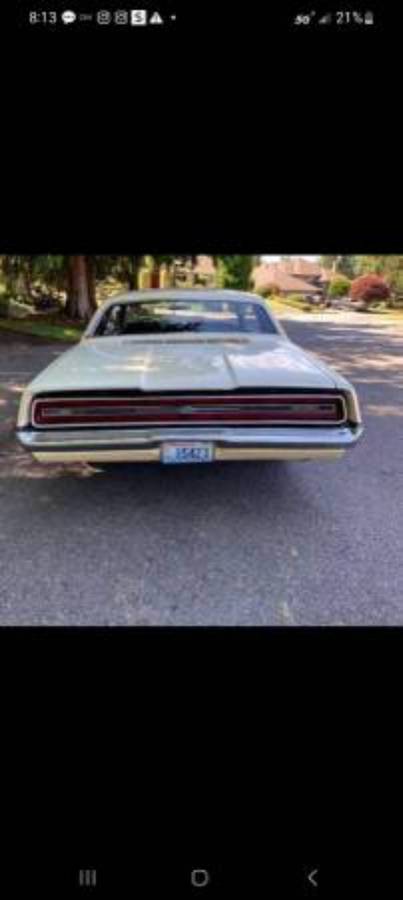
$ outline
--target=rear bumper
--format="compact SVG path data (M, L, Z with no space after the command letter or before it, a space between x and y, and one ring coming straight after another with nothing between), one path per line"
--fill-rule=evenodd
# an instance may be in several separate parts
M161 445L165 442L207 441L215 443L215 460L279 460L338 459L358 441L363 431L362 425L331 427L289 427L236 429L223 427L215 428L152 428L139 430L121 429L89 429L36 431L28 428L17 430L17 437L22 446L42 462L100 462L117 461L160 462Z

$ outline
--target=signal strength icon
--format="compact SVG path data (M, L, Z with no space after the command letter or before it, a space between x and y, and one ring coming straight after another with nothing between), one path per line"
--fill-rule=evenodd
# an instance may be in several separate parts
M318 24L330 24L332 20L332 15L331 13L327 13L329 14L325 14L322 18L319 19Z

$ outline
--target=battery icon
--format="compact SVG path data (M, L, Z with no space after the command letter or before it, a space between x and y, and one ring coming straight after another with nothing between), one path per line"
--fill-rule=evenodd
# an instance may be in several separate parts
M366 11L364 17L364 22L366 25L370 25L374 24L374 17L373 12L369 11Z

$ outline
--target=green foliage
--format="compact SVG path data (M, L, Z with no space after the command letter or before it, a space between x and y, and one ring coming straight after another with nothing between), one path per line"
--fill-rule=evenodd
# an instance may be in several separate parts
M333 298L346 296L349 292L350 288L350 283L349 279L341 276L336 276L330 283L328 291L330 297L334 297Z
M403 293L403 255L393 255L376 255L356 257L359 261L358 274L362 275L373 274L382 276L390 287L393 294L399 294Z
M159 266L166 265L171 265L177 257L174 255L153 255L151 258L155 265Z
M330 270L332 269L338 258L337 255L322 255L319 260L319 264L324 268Z
M0 265L3 283L5 290L9 296L22 301L30 302L34 289L39 286L46 292L58 291L63 290L65 280L66 256L47 254L49 255L5 255L1 257Z
M389 276L388 280L392 290L396 295L401 296L403 295L403 270L397 270L393 275Z
M351 279L355 278L361 275L373 274L381 276L388 282L393 290L403 290L403 256L388 254L390 255L325 255L320 257L320 263L324 268L332 269L335 264L336 274L342 274Z
M144 256L140 255L127 256L107 256L94 256L95 272L96 281L101 282L110 278L122 283L128 290L136 290L138 287L138 277L140 269L144 262Z
M358 257L351 255L325 255L320 257L320 265L329 270L332 270L335 266L335 273L343 275L351 279L357 274Z
M357 276L373 274L378 275L383 274L387 265L387 257L376 255L359 256Z
M336 267L336 271L350 279L354 278L357 272L357 257L352 255L343 255L338 257L338 261Z
M267 284L255 289L254 288L254 292L264 298L268 298L277 296L278 292L278 286L273 283L271 284Z
M217 271L217 287L238 290L248 290L251 286L251 274L255 263L255 259L252 255L238 254L220 256L216 257Z
M136 255L131 256L101 255L78 257L64 255L40 254L36 255L5 255L0 258L0 293L18 302L33 304L38 292L57 299L64 305L64 311L71 318L88 318L95 307L95 303L107 294L111 285L112 292L137 289L139 271L146 261L154 273L163 265L172 266L178 256L164 254L147 257ZM249 289L251 272L260 257L243 255L229 255L215 258L219 271L219 286L235 289ZM191 267L196 263L196 256L182 256L183 260ZM9 313L9 305L4 300L0 313L3 317ZM83 282L86 282L87 301L83 295ZM86 271L83 278L83 264Z

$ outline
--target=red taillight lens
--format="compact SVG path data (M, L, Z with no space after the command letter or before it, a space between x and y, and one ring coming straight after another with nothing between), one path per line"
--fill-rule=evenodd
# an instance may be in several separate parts
M35 427L57 428L72 425L82 426L115 424L119 425L176 424L198 423L207 425L211 423L235 424L332 423L337 424L346 420L344 399L338 395L234 395L194 396L170 396L127 397L56 398L36 399L33 404L32 420Z

